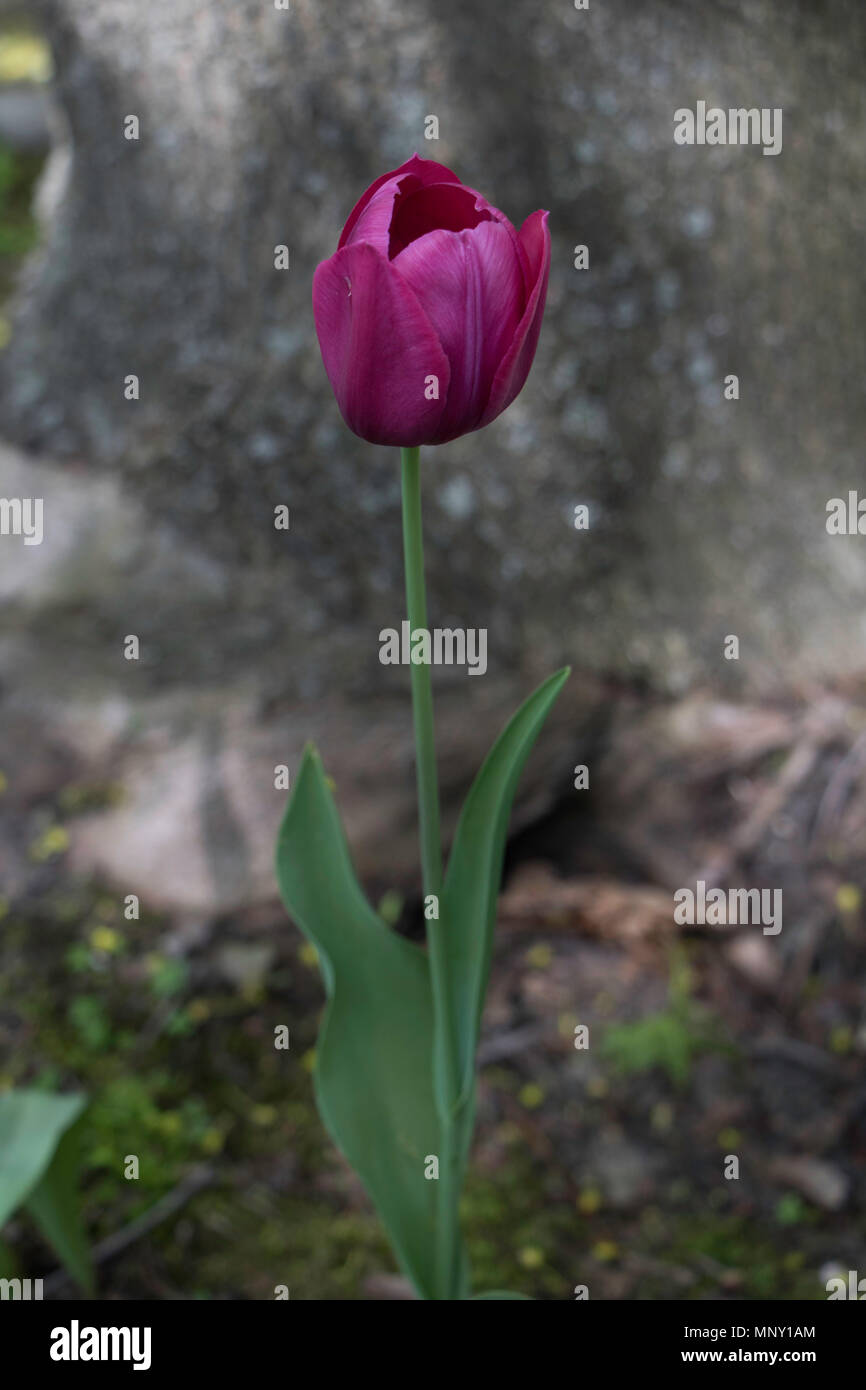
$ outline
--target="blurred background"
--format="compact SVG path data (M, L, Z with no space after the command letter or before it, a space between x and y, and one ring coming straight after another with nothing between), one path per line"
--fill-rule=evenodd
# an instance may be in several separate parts
M535 367L522 397L491 428L424 456L431 625L488 628L488 674L434 670L446 834L495 731L539 679L566 661L575 670L526 772L515 813L482 1048L479 1129L464 1217L478 1285L566 1299L578 1283L602 1299L823 1298L831 1274L866 1268L866 1011L863 895L866 864L866 539L826 532L827 503L864 483L864 9L856 0L646 0L645 4L461 0L270 4L263 0L40 0L25 7L0 0L0 497L45 499L43 544L0 537L0 1086L87 1093L80 1200L104 1298L271 1298L278 1283L303 1299L399 1298L406 1293L364 1194L326 1138L312 1102L313 1045L323 996L314 956L276 902L271 849L285 798L273 779L314 738L334 779L358 870L378 910L401 931L420 929L410 712L405 671L379 665L379 630L402 620L398 459L344 429L322 368L309 308L311 278L366 184L416 151L447 164L517 221L549 207L554 248L549 304ZM698 881L784 891L783 931L675 926L673 893ZM783 148L675 146L674 110L707 106L783 108ZM73 1289L27 1216L16 1215L3 1234L20 1267L62 1299ZM292 1031L288 1054L271 1045L278 1023ZM139 1181L122 1177L128 1153L141 1157ZM724 1179L727 1154L740 1156L740 1179ZM278 505L290 507L290 530L273 527Z

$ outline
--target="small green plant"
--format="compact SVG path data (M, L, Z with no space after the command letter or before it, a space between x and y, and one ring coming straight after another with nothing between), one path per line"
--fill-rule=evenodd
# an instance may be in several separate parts
M82 1043L89 1050L95 1052L103 1051L110 1045L112 1033L111 1024L104 1005L100 997L89 995L82 995L74 998L69 1005L68 1016Z
M602 1055L623 1075L641 1074L659 1068L666 1072L673 1085L681 1087L688 1083L693 1062L697 1055L720 1048L717 1030L707 1011L694 1001L691 994L692 976L687 960L681 951L675 951L672 959L668 1006L662 1011L628 1023L611 1025L602 1042Z

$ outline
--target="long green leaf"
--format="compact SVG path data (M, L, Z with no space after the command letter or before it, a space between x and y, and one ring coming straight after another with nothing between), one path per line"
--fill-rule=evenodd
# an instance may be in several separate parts
M276 865L277 880L286 909L318 951L328 1002L317 1045L316 1086L320 1114L337 1145L361 1178L384 1223L400 1263L423 1297L434 1295L435 1180L425 1179L425 1159L439 1153L439 1127L432 1087L433 1014L428 964L423 950L389 930L371 908L357 882L339 816L317 753L308 747L279 834Z
M81 1095L57 1095L29 1089L21 1089L0 1093L0 1228L24 1201L46 1172L62 1136L80 1115L86 1102Z
M93 1268L81 1217L78 1190L79 1166L78 1119L87 1101L82 1095L58 1095L25 1089L0 1094L0 1227L22 1205L29 1211L71 1276L88 1292L93 1290Z
M474 1100L475 1055L491 962L497 900L500 884L508 822L517 785L529 752L553 704L570 673L567 667L547 679L526 701L501 733L471 787L455 833L444 886L441 912L448 962L451 1014L455 1027L459 1074L459 1107L465 1144L471 1135Z
M79 1185L81 1151L80 1140L80 1125L76 1123L65 1132L59 1142L50 1165L39 1183L30 1193L25 1204L44 1236L74 1280L89 1294L94 1290L93 1266L81 1216Z

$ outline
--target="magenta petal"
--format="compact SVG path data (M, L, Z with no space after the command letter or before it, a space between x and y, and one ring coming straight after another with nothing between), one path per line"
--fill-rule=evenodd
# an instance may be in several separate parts
M407 447L434 441L451 382L449 363L435 332L414 293L385 257L366 243L352 243L318 266L313 280L313 309L324 365L345 422L356 434L372 443ZM429 376L438 378L439 399L426 400L425 389Z
M414 155L396 170L383 174L368 187L356 204L345 223L338 245L339 250L348 242L358 220L364 210L383 185L394 181L395 185L391 199L392 204L400 183L409 174L419 187L429 183L460 183L459 178L447 167L434 161L422 159L416 154ZM353 240L360 239L352 236Z
M451 375L447 404L440 421L437 443L477 428L502 358L509 349L523 315L525 301L523 271L513 244L513 230L495 221L484 221L472 229L455 232L436 229L409 244L391 264L414 291L450 361Z
M548 225L549 212L540 210L530 215L523 224L518 234L526 253L533 284L538 281L543 272L546 274L545 261L549 269L550 249L550 235Z
M340 247L363 242L373 246L387 258L390 254L391 228L395 207L404 200L400 178L392 178L383 184L369 199L357 218L351 232L345 241L341 238ZM406 175L402 182L414 183L412 176Z
M492 220L492 211L477 207L478 195L472 190L462 185L443 183L420 186L403 196L395 207L391 223L389 255L394 258L412 242L434 230L457 231L474 228L484 221Z
M551 246L547 211L537 211L527 218L520 230L519 235L534 282L522 317L497 369L487 403L479 424L486 425L500 414L513 401L524 385L535 355L545 304L550 268Z

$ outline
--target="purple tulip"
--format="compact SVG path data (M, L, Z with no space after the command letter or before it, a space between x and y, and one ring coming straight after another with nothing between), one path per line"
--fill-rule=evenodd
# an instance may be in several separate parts
M336 253L317 267L313 284L314 314L324 365L348 428L371 443L406 447L443 443L486 425L504 411L522 389L534 358L545 303L550 261L549 213L537 210L518 231L504 215L442 165L415 155L398 169L379 178L365 192L346 221Z

